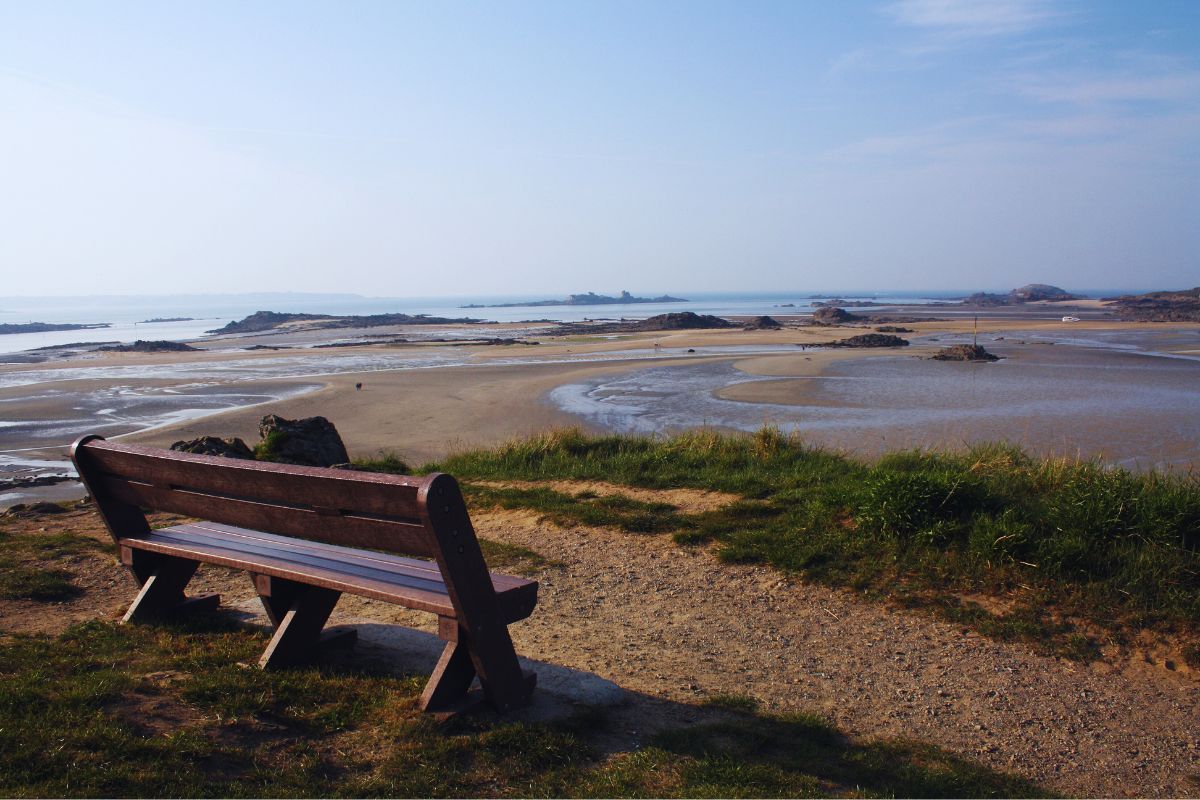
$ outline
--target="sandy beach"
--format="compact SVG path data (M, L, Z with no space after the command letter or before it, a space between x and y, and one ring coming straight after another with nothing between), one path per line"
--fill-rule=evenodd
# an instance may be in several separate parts
M1048 455L1105 457L1136 468L1190 469L1200 456L1200 431L1187 413L1198 404L1200 334L1192 324L1131 324L1101 317L1063 324L1060 308L1033 307L934 322L904 323L907 348L833 349L821 345L871 330L868 326L790 327L775 331L716 330L546 338L540 325L489 326L542 344L483 345L440 342L313 348L315 332L300 329L204 341L201 351L163 354L107 353L40 363L0 365L1 455L10 462L35 458L62 465L69 442L88 430L158 447L201 435L234 436L256 442L258 420L268 412L292 418L319 415L332 419L355 458L393 451L414 464L437 459L456 449L490 445L552 427L578 425L593 431L663 432L701 425L740 430L771 424L797 431L809 441L868 456L896 447L959 447L974 441L1004 439ZM1031 377L1050 373L1059 383L1029 383L1031 392L1049 393L1043 410L1005 409L984 397L969 416L947 417L961 402L958 389L986 381L985 393L1009 385L1019 396ZM1141 380L1136 392L1114 405L1109 420L1069 407L1077 398L1049 396L1069 378L1070 393L1092 381L1102 395ZM977 326L979 342L1005 358L994 365L928 362L940 346L971 341ZM477 336L477 326L447 326L447 338ZM872 388L870 397L834 389L852 384ZM323 340L344 339L354 331L326 331ZM399 328L373 332L401 336L410 332ZM831 418L856 408L854 420ZM264 343L279 350L244 349Z

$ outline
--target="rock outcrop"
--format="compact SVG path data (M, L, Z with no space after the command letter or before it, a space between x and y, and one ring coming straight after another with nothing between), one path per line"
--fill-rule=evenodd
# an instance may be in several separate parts
M962 305L985 307L1007 306L1039 301L1058 302L1084 299L1083 296L1070 293L1060 287L1044 284L1028 284L1011 291L1006 294L1001 294L981 292L970 295L962 301Z
M212 334L227 334L260 332L274 329L288 323L334 319L329 315L294 313L285 313L266 311L258 311L239 321L233 321L220 328L206 332Z
M162 340L138 340L131 344L122 344L103 346L96 348L100 352L132 352L149 353L198 351L200 349L182 342L178 342Z
M628 329L638 331L682 330L693 329L734 328L734 324L722 318L711 315L704 315L691 312L675 312L653 316L632 324Z
M231 322L221 328L206 332L212 334L238 334L271 331L292 323L307 323L305 327L321 329L363 328L406 325L450 324L483 322L476 318L450 318L400 313L389 313L366 315L333 316L320 314L286 313L259 311L239 321Z
M1000 358L978 345L959 344L943 348L930 357L934 360L955 361L996 361Z
M745 330L778 330L782 328L782 325L772 317L763 315L754 318L750 320L743 326Z
M100 323L84 324L66 323L60 324L36 322L28 323L6 323L0 324L0 335L9 334L19 334L94 329L111 327L111 323Z
M835 307L822 307L815 311L812 318L812 323L816 325L832 326L855 322L860 322L865 321L865 317L858 315L852 314L841 308Z
M1122 319L1141 321L1170 322L1191 322L1200 321L1200 286L1189 290L1152 292L1138 295L1127 295L1111 298L1104 298Z
M170 446L171 450L196 454L218 456L241 459L254 459L254 453L245 443L242 439L236 437L223 439L212 436L203 436L195 439L177 441Z
M898 336L874 333L868 333L828 343L827 347L866 348L895 347L909 346L910 342Z
M1043 284L1028 284L1011 291L1009 295L1012 302L1017 303L1037 302L1042 301L1054 302L1084 299L1083 296L1070 293L1059 287Z
M36 502L31 504L18 503L12 506L0 515L6 517L27 518L50 514L62 514L68 510L61 505L50 502Z
M348 463L350 459L343 442L334 425L325 418L319 416L295 420L290 420L272 414L262 417L259 428L262 440L256 449L256 455L261 460L312 466L330 467L334 465Z

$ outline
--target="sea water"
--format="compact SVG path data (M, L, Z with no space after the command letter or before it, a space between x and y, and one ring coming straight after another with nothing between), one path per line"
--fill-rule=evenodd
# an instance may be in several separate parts
M351 295L328 295L285 293L233 295L118 296L42 298L0 297L0 323L44 323L105 324L109 327L38 333L0 335L0 353L12 353L71 343L148 340L192 341L205 339L206 333L260 310L280 312L343 315L401 313L450 318L470 318L505 323L544 319L568 322L590 319L642 319L659 314L683 311L720 316L811 314L821 297L800 291L773 293L679 293L689 301L681 303L645 303L584 306L530 306L467 308L463 306L518 302L522 300L550 299L528 295L523 297L469 296L445 298L374 298ZM855 293L835 295L849 301L878 303L880 308L892 304L922 304L950 300L956 293L923 292L909 293ZM149 319L192 318L174 322L153 322Z

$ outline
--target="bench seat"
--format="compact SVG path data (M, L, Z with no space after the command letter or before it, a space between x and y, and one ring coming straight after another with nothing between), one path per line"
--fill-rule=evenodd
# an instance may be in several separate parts
M145 534L119 538L119 545L253 572L388 602L446 617L457 616L436 562L391 554L287 537L213 522L200 521L152 530ZM509 624L527 618L533 612L537 598L538 582L490 572L503 624Z

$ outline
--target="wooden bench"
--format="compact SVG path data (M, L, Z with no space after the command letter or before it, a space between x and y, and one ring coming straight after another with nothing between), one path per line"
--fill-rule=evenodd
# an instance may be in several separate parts
M185 597L184 589L201 562L247 571L276 631L259 664L266 669L307 661L322 641L322 630L342 592L376 599L438 615L439 634L447 643L422 695L423 709L437 711L462 707L477 675L488 703L501 712L527 703L536 677L521 671L507 626L530 615L536 604L538 583L530 580L489 573L456 481L445 473L414 477L257 462L113 443L95 435L82 437L71 449L73 462L141 590L123 619L128 622L158 619L188 609L217 607L219 596ZM143 509L171 512L204 520L157 529L150 528ZM340 636L352 639L353 629Z

